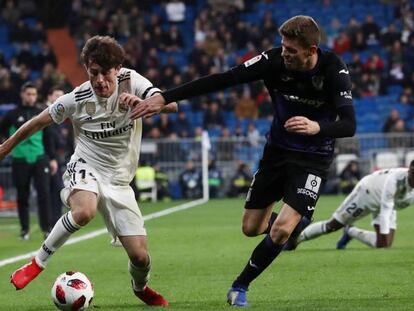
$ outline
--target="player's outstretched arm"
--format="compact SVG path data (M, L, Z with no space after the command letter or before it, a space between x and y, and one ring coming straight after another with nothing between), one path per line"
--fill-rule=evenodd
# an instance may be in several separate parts
M0 146L0 160L3 160L13 149L17 145L22 141L34 134L36 132L53 123L53 121L48 112L48 108L47 108L38 115L26 122L11 136L2 144Z
M130 115L131 119L136 119L140 117L149 117L156 114L160 113L166 106L166 102L163 96L159 94L152 96L142 101L139 105L135 105Z

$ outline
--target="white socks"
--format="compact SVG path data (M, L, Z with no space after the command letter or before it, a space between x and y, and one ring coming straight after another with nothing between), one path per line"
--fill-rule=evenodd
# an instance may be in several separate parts
M50 256L67 241L72 234L81 228L73 219L71 211L63 215L56 223L51 232L38 251L35 257L36 263L43 268L47 265L47 262Z
M151 265L151 258L148 253L149 260L149 264L145 267L139 267L135 266L129 259L128 265L128 269L132 278L132 285L134 290L137 291L142 291L145 287L149 280Z
M326 232L326 225L329 221L320 221L315 223L311 224L302 231L298 238L298 243L305 241L313 239L325 234Z
M376 245L377 237L375 232L361 229L354 227L349 227L348 232L349 236L371 247L376 247Z

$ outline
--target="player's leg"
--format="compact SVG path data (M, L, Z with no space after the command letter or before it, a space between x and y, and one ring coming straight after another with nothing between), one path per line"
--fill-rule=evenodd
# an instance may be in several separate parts
M334 218L333 218L329 220L319 221L314 223L310 225L304 230L301 232L298 238L297 242L299 243L317 238L323 235L328 234L332 232L334 232L344 227L344 225Z
M267 208L263 209L245 209L243 214L242 221L242 233L249 237L253 237L265 233L270 233L271 228L278 215L277 213L273 212L273 208L274 204L272 202Z
M115 240L119 239L127 253L129 258L128 269L132 279L132 285L134 294L148 305L160 306L164 306L168 305L168 301L164 299L161 295L147 286L151 267L151 259L147 250L147 243L146 232L142 215L135 199L134 192L130 186L101 185L101 197L99 210L105 222L109 232L111 233Z
M51 223L51 195L49 187L50 183L50 175L49 164L46 159L39 159L34 165L33 177L34 185L37 193L38 209L39 224L44 234L45 239L50 232L52 226Z
M35 278L37 277L46 266L50 257L68 240L71 235L85 225L95 216L97 207L97 195L93 192L81 190L74 190L71 194L68 201L71 210L60 218L30 263L22 267L14 272L11 277L11 281L17 290L22 289Z
M247 306L246 293L251 282L259 276L274 260L280 253L289 236L300 221L303 216L286 204L284 204L270 231L262 241L257 245L243 270L233 283L229 291L227 296L229 304L239 306ZM246 210L246 214L256 213L259 210ZM272 211L273 204L266 209L261 211Z
M146 236L125 236L119 238L129 257L128 269L132 279L132 285L134 293L136 296L148 305L161 306L167 306L169 302L158 293L147 286L149 279L151 264L151 259L147 250L147 241Z
M17 193L17 208L19 220L21 228L20 238L23 240L28 240L30 236L29 229L30 231L29 210L30 181L30 173L31 175L30 165L26 163L14 161L12 164L12 174L14 186L16 187Z

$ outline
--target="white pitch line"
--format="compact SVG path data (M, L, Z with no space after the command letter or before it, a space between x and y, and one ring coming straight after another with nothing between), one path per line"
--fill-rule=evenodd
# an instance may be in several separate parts
M180 211L187 209L206 203L208 201L205 199L201 199L189 202L157 212L147 215L143 217L144 221L149 221L149 220L161 217ZM103 234L107 233L107 229L99 229L83 235L81 236L69 239L64 245L69 245L73 244L93 238ZM31 258L37 253L37 250L28 253L13 257L2 260L0 260L0 267L23 260Z

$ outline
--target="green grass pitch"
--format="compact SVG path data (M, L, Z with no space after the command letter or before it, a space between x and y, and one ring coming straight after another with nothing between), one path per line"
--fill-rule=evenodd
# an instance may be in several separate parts
M390 310L414 310L414 207L399 212L397 233L392 249L372 249L356 241L351 241L347 250L339 251L334 248L341 233L335 233L303 244L294 252L283 253L252 285L248 293L249 310L341 310L345 311ZM148 221L146 225L149 237L149 246L153 261L150 286L163 294L170 302L169 310L230 310L225 301L226 292L232 281L241 270L261 237L249 238L243 236L240 229L243 200L212 200L207 204ZM88 310L147 310L151 309L137 300L131 291L126 256L122 248L115 248L109 245L110 238L107 234L92 239L63 247L55 254L45 272L23 290L17 292L9 282L9 275L26 261L22 261L0 267L0 310L31 310L36 311L55 310L50 294L51 287L56 277L64 271L77 270L87 274L95 286L95 295L93 306ZM35 250L41 245L41 235L35 221L32 227L33 235L31 241L18 241L17 219L0 219L0 260L19 255ZM339 196L321 197L315 215L315 220L329 218L344 197ZM145 215L177 204L176 203L142 204L141 209ZM98 215L93 222L76 234L76 236L104 227ZM361 227L370 228L370 219L366 218L357 224Z

